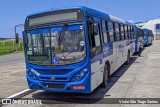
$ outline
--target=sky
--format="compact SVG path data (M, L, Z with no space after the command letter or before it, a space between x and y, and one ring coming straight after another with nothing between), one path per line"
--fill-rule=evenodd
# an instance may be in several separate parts
M46 10L49 10L53 8L59 8L75 6L85 6L86 4L86 0L0 0L0 38L14 38L14 26L18 24L24 24L25 19L27 15L38 12ZM160 15L159 11L160 9L160 0L88 0L88 7L107 13L108 13L114 16L118 17L127 21L134 22L141 22L146 21L152 19L158 18ZM22 27L17 29L20 34L20 38L21 36L21 32L23 28Z

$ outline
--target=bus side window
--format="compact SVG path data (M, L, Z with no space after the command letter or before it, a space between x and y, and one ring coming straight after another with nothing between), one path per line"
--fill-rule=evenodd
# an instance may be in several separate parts
M128 30L126 25L124 26L125 28L125 39L128 39Z
M117 23L115 23L115 33L116 41L120 41L120 35L119 24Z
M32 42L32 36L30 32L27 32L26 35L26 45L27 43L26 48L27 55L32 55L33 51Z
M121 40L125 40L125 36L123 24L120 24L121 34Z
M108 34L107 29L106 23L107 24L106 20L102 20L102 31L103 41L104 43L108 43L108 35L107 32Z
M114 27L113 22L109 21L108 22L108 26L109 38L109 42L114 42L115 41L114 34Z

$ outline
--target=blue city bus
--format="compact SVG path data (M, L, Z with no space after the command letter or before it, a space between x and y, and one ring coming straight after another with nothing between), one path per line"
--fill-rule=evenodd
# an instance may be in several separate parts
M153 34L152 30L147 29L143 29L144 33L144 45L147 46L151 44L152 44L153 40Z
M134 29L134 25L121 19L115 17L98 11L90 8L84 7L76 7L70 8L56 10L52 10L38 13L27 16L25 23L24 39L24 43L26 66L26 76L28 83L29 89L40 90L52 91L59 92L69 92L86 93L90 93L95 90L99 86L106 87L110 75L112 75L119 67L125 63L129 65L130 58L135 52L135 45L136 41Z
M136 37L135 50L136 48L135 52L138 53L139 51L139 44L141 43L143 47L144 45L144 33L143 29L136 26L135 26L134 30L135 28L135 32L134 32Z

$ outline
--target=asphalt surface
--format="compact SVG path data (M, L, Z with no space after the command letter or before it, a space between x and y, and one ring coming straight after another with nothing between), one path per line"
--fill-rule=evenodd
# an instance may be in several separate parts
M0 56L0 67L3 67L9 65L13 65L19 63L24 63L24 54L22 53L20 54L14 54L6 56Z
M14 94L24 90L28 88L27 85L27 83L25 77L25 73L26 69L25 71L24 55L22 54L12 54L12 55L0 57L0 98L5 98L10 96Z
M154 45L147 47L143 50L141 58L135 55L131 58L131 61L129 65L124 65L117 70L111 77L107 87L105 88L99 87L94 91L90 94L86 94L68 93L62 93L43 91L36 91L30 94L23 97L24 98L32 98L36 99L43 100L48 103L57 103L53 105L48 104L40 105L24 105L27 107L31 106L36 107L53 107L51 106L59 107L57 106L66 107L79 107L84 106L88 107L92 106L95 107L99 107L103 106L104 107L108 106L115 107L139 107L137 106L144 107L152 107L150 106L159 107L160 105L153 104L155 105L142 104L140 105L135 104L131 105L127 104L127 105L120 104L114 105L113 104L109 105L105 105L103 104L104 98L160 98L160 65L159 67L160 61L160 41L154 41ZM10 107L20 107L23 105L7 105ZM92 104L90 105L81 105L81 103L87 103L85 102ZM93 100L87 100L84 98L93 98ZM78 97L78 101L76 100ZM76 104L71 104L74 103Z

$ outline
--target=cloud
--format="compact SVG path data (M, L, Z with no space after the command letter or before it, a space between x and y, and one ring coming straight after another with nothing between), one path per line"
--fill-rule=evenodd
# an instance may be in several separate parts
M134 23L135 23L135 20L130 20L127 22Z

